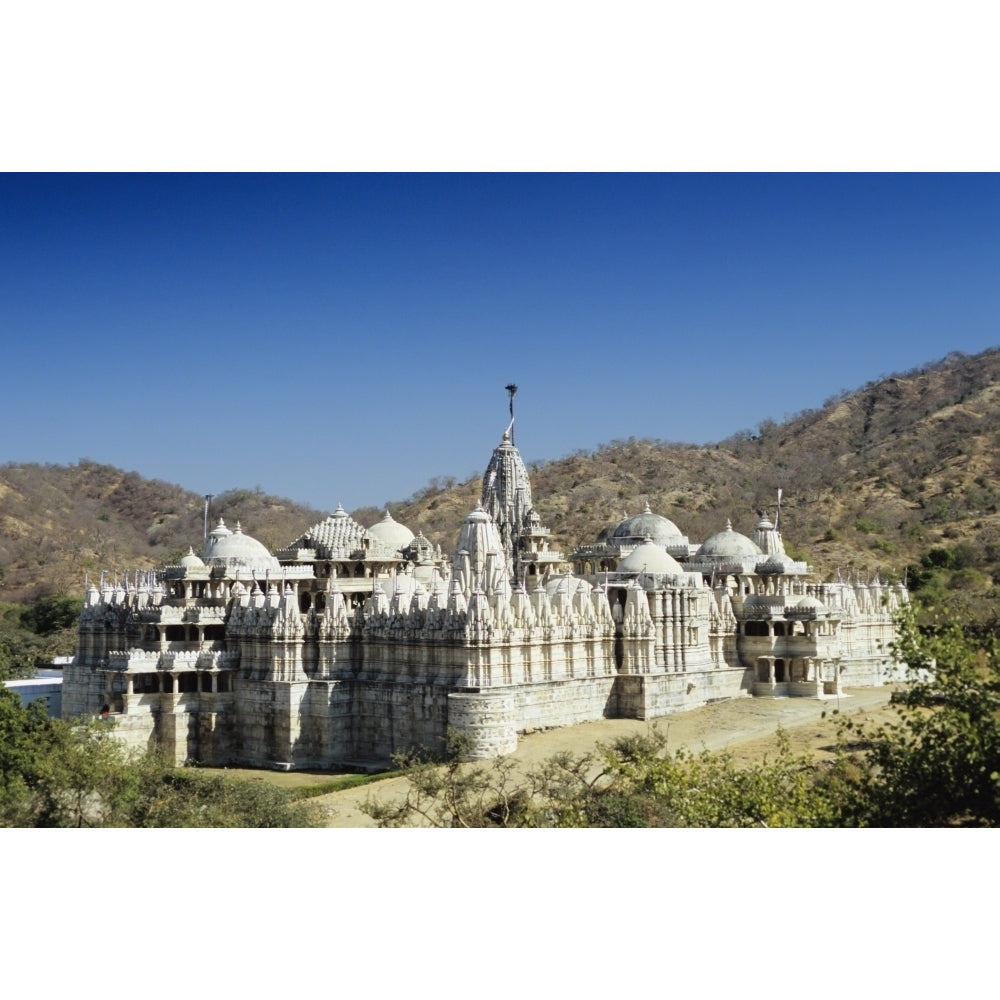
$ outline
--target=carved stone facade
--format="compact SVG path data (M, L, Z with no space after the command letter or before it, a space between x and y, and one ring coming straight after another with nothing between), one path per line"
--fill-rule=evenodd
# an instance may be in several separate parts
M843 685L878 685L889 679L895 612L907 599L905 589L875 581L814 583L808 565L788 558L775 525L763 515L750 538L728 528L696 547L669 521L647 509L571 555L572 573L532 507L529 473L506 432L484 475L482 500L463 522L451 560L389 515L367 530L340 508L278 553L221 521L208 537L202 558L191 551L176 567L87 586L76 660L64 670L63 715L106 714L120 737L136 747L160 746L180 761L288 768L325 768L385 763L393 752L417 746L441 751L449 726L472 735L475 756L488 757L513 751L519 733L607 717L646 719L735 696L834 696Z

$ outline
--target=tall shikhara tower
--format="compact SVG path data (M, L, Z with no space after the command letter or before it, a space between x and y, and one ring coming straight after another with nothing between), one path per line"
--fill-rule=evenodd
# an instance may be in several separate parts
M544 570L562 561L562 553L549 551L548 544L549 529L542 527L539 518L532 505L531 487L527 469L513 441L513 398L518 386L511 384L506 387L509 396L511 419L499 445L495 448L483 477L482 505L498 527L508 571L514 584L524 581L526 577L544 574Z

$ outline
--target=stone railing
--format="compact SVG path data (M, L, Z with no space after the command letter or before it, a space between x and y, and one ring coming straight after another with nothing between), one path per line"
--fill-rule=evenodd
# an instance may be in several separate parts
M127 672L147 672L155 670L178 670L183 671L232 668L239 664L240 652L233 650L152 651L137 649L123 651L112 651L108 653L106 669Z

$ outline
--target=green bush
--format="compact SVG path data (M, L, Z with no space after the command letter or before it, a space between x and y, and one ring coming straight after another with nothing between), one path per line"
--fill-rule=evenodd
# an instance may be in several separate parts
M319 825L320 813L308 803L298 802L291 792L261 783L241 781L174 767L171 762L155 754L130 754L102 722L72 725L49 717L40 701L24 706L14 692L0 688L0 827L279 827Z

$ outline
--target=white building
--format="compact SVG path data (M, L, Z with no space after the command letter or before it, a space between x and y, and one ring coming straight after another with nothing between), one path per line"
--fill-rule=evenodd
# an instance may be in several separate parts
M750 695L823 697L840 693L841 685L878 685L890 676L895 611L908 600L904 588L879 581L816 583L807 564L789 559L776 526L763 515L749 538L727 527L700 545L692 544L671 521L647 509L571 555L571 572L533 508L529 476L519 453L505 432L484 475L482 500L460 526L451 559L389 516L367 529L340 508L275 554L242 531L219 522L200 557L192 551L176 567L88 585L75 662L65 669L63 715L106 713L124 739L137 746L160 745L180 759L212 764L322 768L388 760L392 752L420 745L439 751L450 726L471 734L476 755L486 757L513 751L519 732L609 717L650 719L719 699Z

